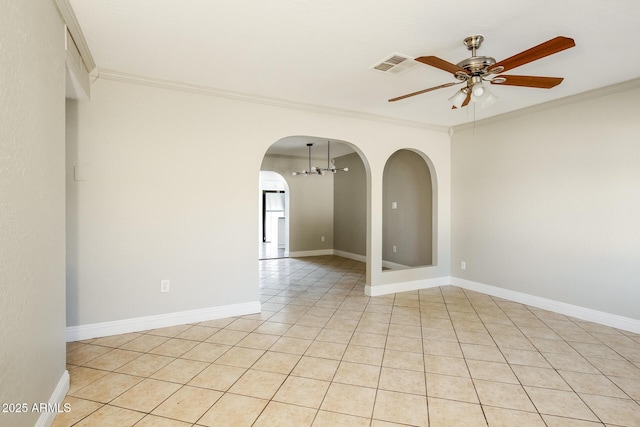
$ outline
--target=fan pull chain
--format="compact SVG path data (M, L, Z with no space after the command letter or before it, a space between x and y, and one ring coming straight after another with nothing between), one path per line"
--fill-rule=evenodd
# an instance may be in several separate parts
M477 104L473 103L473 135L475 135L476 127L476 105Z

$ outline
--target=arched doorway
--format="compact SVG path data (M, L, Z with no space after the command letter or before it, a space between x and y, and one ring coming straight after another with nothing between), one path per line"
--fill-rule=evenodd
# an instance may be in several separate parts
M275 172L287 184L285 204L288 235L288 256L293 258L323 255L336 255L365 263L367 254L368 190L369 172L362 155L354 144L340 140L300 135L285 137L272 144L266 152L261 165L261 174L265 171ZM304 174L299 171L324 169L323 173ZM331 168L348 169L332 173ZM261 187L260 194L261 200L263 191Z
M259 259L266 259L283 258L289 256L289 188L287 183L283 176L276 172L272 171L260 171L259 232L258 240L259 246Z

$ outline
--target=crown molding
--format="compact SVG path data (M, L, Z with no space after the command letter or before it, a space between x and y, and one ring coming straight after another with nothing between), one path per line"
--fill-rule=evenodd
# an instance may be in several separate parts
M383 122L397 125L427 129L439 132L447 132L449 128L445 126L441 126L366 113L292 101L224 90L211 87L154 78L119 72L112 70L98 69L98 79L102 79L160 88L216 97L292 109L359 119L373 121Z
M451 137L455 132L463 130L487 125L546 110L550 108L556 108L561 106L573 104L634 89L640 88L640 78L623 82L588 91L527 107L506 113L469 123L453 126L450 128L449 133Z
M86 68L89 73L95 69L96 65L74 12L68 0L53 0L53 1L57 8L59 13L79 51L83 62Z
M124 73L116 71L96 68L92 74L96 76L92 83L101 78L108 80L141 85L236 100L279 107L374 121L389 123L404 126L413 127L448 133L451 138L455 132L487 125L556 107L582 102L600 97L634 89L640 88L640 78L627 81L576 94L476 121L452 126L436 125L372 114L340 109L317 105L230 91L209 87Z

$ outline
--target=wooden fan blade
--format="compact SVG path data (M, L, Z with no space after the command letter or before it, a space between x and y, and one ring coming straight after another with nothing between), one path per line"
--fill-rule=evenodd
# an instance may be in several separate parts
M471 99L471 91L469 90L465 99L461 105L461 108L467 106L469 103ZM452 106L452 109L457 109L456 105Z
M555 77L526 76L525 76L513 75L501 75L498 77L506 79L503 83L490 82L493 84L497 85L518 86L549 89L555 87L563 81L563 78Z
M461 107L464 107L468 105L471 99L471 96L472 94L470 90L469 91L465 100L462 104Z
M463 68L451 63L434 56L422 56L414 59L417 61L451 73L455 75L457 71L468 75L468 71Z
M500 72L509 70L525 64L575 46L575 43L573 39L561 36L558 36L548 41L531 48L497 63L490 67L489 71L498 67L505 67Z
M388 100L388 102L393 102L401 100L410 97L421 94L431 91L451 86L462 83L463 82L450 82L452 83L448 83L441 85L433 87L419 91L411 93L401 96L394 98Z

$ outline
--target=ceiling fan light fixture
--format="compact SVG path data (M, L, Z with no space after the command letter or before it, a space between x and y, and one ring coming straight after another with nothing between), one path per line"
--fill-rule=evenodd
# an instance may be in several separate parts
M466 88L458 90L452 97L451 97L447 100L456 108L461 108L461 107L467 96L467 92L465 90Z
M472 97L480 98L485 92L485 88L481 81L477 81L479 82L474 83L471 89L472 91Z
M498 99L487 87L483 87L482 95L477 96L473 93L471 98L473 102L483 107L487 107L494 104Z
M486 96L483 96L480 102L481 107L487 107L492 105L496 103L498 99L494 94L488 91L486 91Z

